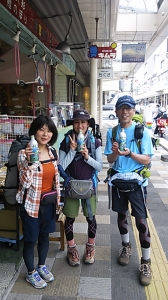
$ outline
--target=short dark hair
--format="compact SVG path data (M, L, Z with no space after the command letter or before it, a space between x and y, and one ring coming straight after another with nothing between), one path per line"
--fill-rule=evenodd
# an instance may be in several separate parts
M53 146L56 141L57 141L58 135L58 131L54 122L50 117L43 115L39 115L38 117L34 119L30 126L29 132L29 136L34 135L35 135L37 131L45 125L47 125L49 129L53 134L53 135L49 143L49 145Z

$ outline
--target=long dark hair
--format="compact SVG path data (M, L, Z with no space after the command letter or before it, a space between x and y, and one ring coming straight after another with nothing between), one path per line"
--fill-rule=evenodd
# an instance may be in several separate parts
M58 135L58 131L54 122L50 117L43 115L39 115L38 117L34 119L30 126L29 132L29 136L34 135L35 135L37 131L45 125L47 125L49 129L53 134L53 135L49 143L49 145L53 146L56 141L57 141Z

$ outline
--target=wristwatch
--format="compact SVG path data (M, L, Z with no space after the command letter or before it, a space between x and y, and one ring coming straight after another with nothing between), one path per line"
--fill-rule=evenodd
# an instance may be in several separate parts
M126 154L125 157L129 157L127 158L131 157L132 151L131 153L131 149L130 152L127 156Z

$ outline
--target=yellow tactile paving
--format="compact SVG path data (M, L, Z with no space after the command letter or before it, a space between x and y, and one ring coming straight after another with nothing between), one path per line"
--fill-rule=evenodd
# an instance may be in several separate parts
M150 230L151 236L151 256L152 266L153 276L152 283L147 287L145 287L146 297L147 300L167 300L168 298L168 262L157 233L149 212L148 213L148 222ZM141 258L141 251L139 241L138 232L136 228L135 222L135 218L131 217L132 224L135 238L138 252L139 258Z

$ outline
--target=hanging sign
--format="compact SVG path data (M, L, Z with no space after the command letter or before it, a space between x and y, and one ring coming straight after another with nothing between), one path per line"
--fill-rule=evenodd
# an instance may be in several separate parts
M122 62L128 63L133 62L133 63L144 62L145 60L146 43L139 43L137 44L122 44Z
M89 58L93 58L108 59L115 59L116 57L116 52L115 47L116 49L117 45L115 42L113 43L109 46L103 47L99 47L96 45L91 45L89 48L89 52L88 54Z
M52 45L57 45L58 41L55 36L49 29L44 22L39 16L35 10L30 5L28 0L1 0L1 4L17 19L33 34L48 48L55 54L55 51ZM57 57L60 57L62 60L62 55L61 53L57 53Z
M98 69L97 78L98 79L113 79L113 70L111 69Z

